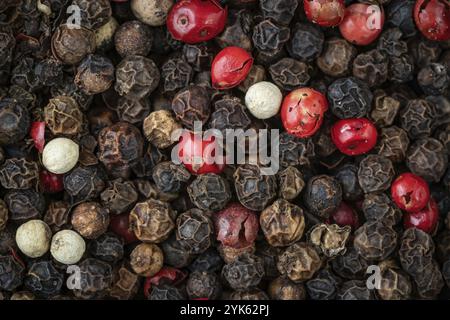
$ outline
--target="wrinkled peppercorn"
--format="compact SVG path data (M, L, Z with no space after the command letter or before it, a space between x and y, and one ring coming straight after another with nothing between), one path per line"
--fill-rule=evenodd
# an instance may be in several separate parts
M279 196L286 200L294 200L301 192L305 185L302 174L296 167L290 166L278 173L279 189Z
M106 24L111 17L112 13L111 3L107 0L100 0L93 3L88 0L73 0L73 5L77 5L80 10L81 18L81 26L92 29L97 29Z
M5 195L4 200L7 205L9 209L9 216L10 220L14 221L23 222L33 219L39 218L43 215L45 208L45 200L42 194L30 189L25 190L13 190L9 192Z
M110 182L100 195L101 202L104 207L108 209L110 213L115 214L120 214L125 212L131 208L138 200L138 194L135 187L133 183L129 181L123 181L119 179Z
M155 244L142 243L137 246L130 254L130 264L132 268L135 273L141 276L150 277L154 275L162 269L163 265L163 260L164 258L162 250Z
M262 279L264 275L264 271L263 262L261 258L252 254L244 253L235 260L235 261L224 266L222 270L222 275L226 280L230 286L232 288L236 290L244 290L258 285Z
M216 174L208 173L207 174L199 175L187 188L188 193L193 204L202 210L211 211L217 211L223 209L231 199L231 193L228 181Z
M58 96L49 100L48 105L44 109L44 116L46 125L54 135L59 135L61 134L70 136L74 136L80 133L82 129L83 119L83 115L75 99L68 96Z
M297 59L304 61L311 61L317 58L322 52L323 47L324 43L324 35L320 28L314 25L301 23L296 23L294 27L291 30L291 39L287 45L287 49L291 57Z
M108 295L114 299L121 300L129 300L135 297L139 289L140 285L140 278L126 267L122 266L118 271L116 277Z
M406 107L402 109L399 116L401 128L405 130L408 134L410 138L414 139L418 138L422 136L430 136L436 127L437 113L435 105L428 101L424 99L414 99L410 100Z
M84 237L87 239L95 239L106 232L110 221L109 216L109 212L99 204L95 202L86 202L77 206L73 211L71 221L73 228Z
M23 140L28 132L30 124L30 116L28 110L17 101L18 100L7 98L2 98L0 101L0 145L11 145Z
M213 129L219 130L225 135L227 129L241 129L246 130L250 126L251 122L250 118L244 106L239 98L232 96L227 95L214 103L214 111L211 115L209 122L209 126Z
M315 277L310 280L306 282L306 288L309 296L314 300L331 300L336 298L337 291L341 283L341 279L334 275L330 269L326 268L327 269L320 270Z
M342 188L342 195L344 200L353 201L357 200L361 198L363 194L363 190L361 188L359 184L358 177L358 167L352 163L348 163L340 167L335 175L335 179L339 182Z
M123 258L124 254L124 245L123 240L116 235L112 233L104 233L99 237L90 242L88 246L88 250L91 255L96 258L109 263L115 263Z
M95 51L96 47L95 33L91 30L84 27L78 28L72 28L68 25L60 25L56 30L52 37L52 49L53 55L63 63L70 65L76 65L85 57Z
M183 57L186 62L190 64L194 71L199 72L206 69L210 69L213 58L213 51L212 47L203 43L193 45L189 44L185 44L183 47Z
M308 166L315 155L315 146L311 139L302 139L295 136L291 135L286 132L282 132L279 137L279 144L280 164L282 167L295 166Z
M293 17L298 4L297 0L260 0L260 7L262 11L265 18L269 18L273 20L282 25L289 25Z
M450 79L449 72L446 66L439 63L431 63L423 68L418 72L417 81L423 92L428 95L437 95L441 94L445 95L448 91L450 83Z
M168 60L161 68L161 76L164 81L163 85L165 92L171 92L178 91L188 86L191 81L193 77L193 72L192 68L188 63L181 59L177 58Z
M24 274L24 266L20 263L11 255L5 256L0 256L0 271L1 269L0 278L0 289L8 291L13 291L18 287L22 285Z
M345 253L346 248L346 244L349 239L351 228L350 226L345 226L341 227L336 224L318 224L312 228L309 232L309 239L312 244L321 252L327 257L331 258L343 253Z
M105 296L112 283L112 269L110 265L100 260L92 258L88 258L77 265L80 269L80 289L73 290L76 297L87 299L97 299L101 298Z
M49 204L48 208L43 220L51 229L54 232L59 232L62 228L67 226L69 222L69 217L70 207L69 203L62 201L54 201Z
M410 298L412 291L412 284L410 279L392 260L383 261L379 266L381 270L381 277L380 288L377 289L377 294L384 300L406 300Z
M116 51L124 58L128 56L138 55L141 56L146 56L150 53L153 43L153 36L152 29L145 24L139 21L134 20L126 22L120 25L115 33L114 38L114 42Z
M172 109L175 113L178 120L189 129L193 129L195 120L205 124L210 115L210 96L206 88L194 85L186 88L177 93L172 102Z
M276 63L271 65L269 68L269 72L273 80L277 85L285 90L290 90L307 85L311 78L311 67L307 64L303 62L290 58L283 58Z
M181 165L177 165L170 161L165 161L167 162L162 162L156 165L154 168L152 176L157 188L162 192L172 193L175 192L175 193L180 191L183 184L189 180L191 176L189 172L185 167Z
M214 227L208 213L198 209L192 209L179 215L176 220L176 234L177 240L183 242L187 245L189 252L196 254L205 252L212 244L213 239Z
M403 162L406 157L406 153L408 149L410 141L406 132L402 129L396 126L390 126L392 127L382 128L381 130L380 139L376 148L378 154L383 156L389 159L394 163L398 163Z
M374 300L374 295L372 291L368 289L365 281L351 280L350 281L344 282L339 289L336 297L338 301L339 300Z
M191 254L191 249L188 243L184 241L178 241L175 235L173 235L167 240L160 245L164 255L164 263L171 266L175 268L182 268L186 267L191 264L195 256L192 252Z
M78 87L85 93L89 95L99 94L108 90L111 86L114 80L114 66L111 60L102 56L98 55L88 55L81 63L78 67L76 76L75 77L75 82Z
M358 253L365 259L369 261L378 261L386 259L393 252L397 245L397 233L390 227L379 221L368 221L355 231L354 246Z
M393 226L399 223L402 217L402 213L392 201L385 193L370 193L365 195L364 200L362 204L362 210L364 213L365 218L369 221L379 221L383 223L388 226Z
M202 299L215 300L220 296L221 292L221 285L218 277L215 273L207 272L201 272L197 271L190 274L186 284L186 290L188 295L190 299Z
M303 242L298 242L288 247L280 256L279 255L277 266L280 273L287 276L291 281L298 282L308 280L312 278L316 272L320 269L322 262L316 250L310 245Z
M367 155L360 163L358 173L358 177L361 188L363 189L365 193L375 192L387 190L390 186L394 175L394 169L391 160L382 156L378 155Z
M321 55L317 59L317 65L321 71L327 75L335 77L344 76L348 74L353 60L357 56L357 51L355 47L351 44L345 40L340 38L331 38L325 42L324 50Z
M342 189L340 184L332 177L326 175L314 176L308 181L304 195L305 204L312 213L322 218L328 218L331 213L337 209L342 200Z
M388 80L388 59L386 55L377 50L372 50L360 54L354 59L353 64L353 76L362 80L366 83L371 87L379 86Z
M27 189L35 187L37 183L38 175L38 165L34 162L30 162L25 159L18 159L15 158L11 159L7 159L0 168L0 184L6 189Z
M72 202L75 203L82 201L92 200L98 197L105 187L105 181L107 177L102 167L98 166L93 166L85 167L81 166L76 168L72 171L64 176L64 187L66 191L71 197Z
M376 90L374 93L373 106L370 115L371 118L378 127L384 127L391 126L394 122L396 118L401 105L400 101L391 96L387 95L387 93L382 90Z
M26 288L32 292L37 296L42 298L47 299L60 293L63 283L64 277L62 273L55 268L51 261L42 261L32 264L27 273L24 279L24 284Z
M305 300L306 292L305 288L303 284L295 283L288 279L284 277L278 277L269 284L268 291L270 298L274 300Z

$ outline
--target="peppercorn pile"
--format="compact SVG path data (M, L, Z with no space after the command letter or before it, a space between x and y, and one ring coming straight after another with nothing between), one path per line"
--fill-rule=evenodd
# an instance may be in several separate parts
M450 291L450 3L445 0L99 0L1 0L0 5L0 299L138 299L161 300L188 299L284 300L323 299L449 299ZM279 129L279 170L271 175L263 174L264 163L235 164L212 160L203 151L219 145L214 138L199 137L193 130L196 124L225 133L227 129ZM380 281L369 287L365 280L375 270ZM176 146L182 162L177 165L170 156ZM170 139L178 129L185 129L178 142Z

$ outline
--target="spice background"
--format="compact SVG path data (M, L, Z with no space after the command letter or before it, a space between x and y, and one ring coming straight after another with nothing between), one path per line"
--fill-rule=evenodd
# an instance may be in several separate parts
M450 299L450 3L445 0L1 0L0 5L0 300L70 300L95 299L146 300L391 300ZM194 164L192 158L204 156L200 150L217 142L195 138L194 132L183 136L180 144L184 156L182 164L171 162L172 133L182 128L192 131L197 120L207 129L279 130L280 171L273 175L261 175L261 164ZM375 266L381 279L377 288L369 288L367 270Z

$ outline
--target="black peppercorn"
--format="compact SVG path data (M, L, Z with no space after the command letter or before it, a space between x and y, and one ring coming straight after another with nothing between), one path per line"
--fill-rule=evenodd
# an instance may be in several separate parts
M412 12L415 4L415 0L392 0L387 9L387 20L388 24L397 27L399 27L404 34L405 37L410 37L416 35L417 31L413 18Z
M103 297L107 294L107 290L110 289L112 282L112 269L110 265L100 260L92 258L88 258L83 261L78 265L80 274L80 285L81 289L75 289L74 292L75 296L80 298L87 299L99 299Z
M235 189L239 200L244 206L251 210L258 211L262 210L275 199L277 192L277 182L275 176L265 175L261 175L260 169L258 166L246 164L238 167L233 176L234 178Z
M387 93L382 90L377 90L374 92L373 107L370 116L377 126L381 127L385 127L390 126L394 123L401 105L401 102L397 99L391 96L387 95Z
M336 258L332 260L332 268L335 273L339 276L346 279L362 279L365 277L368 266L368 262L358 253L354 247L350 247L345 254L337 256Z
M167 284L161 284L163 285L158 285L153 287L151 292L148 298L148 300L153 300L157 301L162 300L168 300L172 301L177 300L184 300L186 299L185 294L181 289Z
M317 58L321 53L323 48L324 40L324 35L322 31L317 27L311 24L297 23L291 30L291 39L287 45L287 49L291 57L297 59L304 61L311 61Z
M439 42L433 41L423 38L417 39L417 38L410 41L410 51L411 51L417 66L420 68L427 66L431 63L437 62L441 54L442 50L443 49L439 46Z
M382 156L378 155L367 155L360 163L358 173L358 177L361 188L363 189L365 193L375 192L387 190L390 186L392 180L395 173L391 160Z
M287 276L291 281L298 282L308 280L312 278L316 272L320 269L322 262L317 252L312 245L302 242L298 242L288 247L280 256L279 255L277 266L280 273Z
M44 109L44 117L46 125L54 135L63 135L74 136L78 134L82 131L83 119L83 115L75 99L68 96L58 96L49 100L49 102Z
M262 52L266 55L272 57L276 56L283 48L285 44L290 38L290 29L286 27L279 26L269 20L264 20L258 24L254 27L252 40L254 45L256 49Z
M161 69L161 76L164 81L163 85L164 89L164 92L171 92L178 91L188 86L192 79L194 74L192 67L188 63L183 60L179 58L171 59L164 63Z
M413 277L416 287L419 298L426 299L435 299L439 294L445 285L439 266L437 262L432 259L424 268L423 273L417 275Z
M63 71L63 66L61 62L53 58L49 58L41 61L36 65L34 71L39 82L46 86L54 86L59 85L59 83L63 81L64 74Z
M4 229L6 226L8 219L8 213L9 215L8 209L5 202L1 199L0 200L0 231L4 230Z
M195 257L194 253L191 253L191 249L188 243L183 241L178 241L175 235L172 235L167 241L162 242L161 246L164 256L164 263L175 268L183 268L189 266Z
M440 94L445 95L448 91L450 83L450 79L449 72L446 66L438 63L430 63L430 64L422 68L419 72L417 76L417 81L421 88L424 93L428 95L438 95Z
M35 72L36 64L36 60L30 57L25 57L25 58L17 62L17 65L13 69L11 73L11 81L10 79L11 84L16 85L30 92L35 92L41 88L41 84L39 82L38 77Z
M109 293L109 296L114 299L121 300L131 300L136 296L138 291L140 287L140 278L126 267L122 266L117 272L115 277L114 282Z
M149 100L145 98L141 100L132 100L125 97L120 97L117 102L115 110L120 121L128 122L132 124L137 125L143 122L146 117L150 114L151 110L151 106Z
M388 77L392 82L403 83L407 82L412 80L414 75L414 62L412 57L408 54L404 54L398 57L394 56L390 56L390 60L388 72Z
M406 107L401 111L400 116L400 126L405 130L412 139L415 139L422 136L430 136L436 127L437 123L437 112L436 108L434 104L424 99L414 99L410 100Z
M354 242L354 246L358 253L365 259L369 261L379 261L385 259L392 254L397 245L397 233L389 226L380 221L368 221L355 231Z
M202 299L215 300L220 296L221 292L221 284L218 277L215 273L207 272L203 272L195 271L190 274L186 284L186 290L188 295L190 299Z
M75 65L82 61L84 57L94 52L96 47L95 33L91 30L84 27L78 28L72 28L68 25L63 24L58 27L52 37L52 49L53 55L63 63L70 65Z
M346 244L349 239L351 230L351 226L345 226L341 227L336 224L318 224L312 228L309 232L309 239L310 243L314 245L321 253L327 257L332 258L340 254L345 253L346 249Z
M419 229L415 228L410 228L405 231L402 236L400 248L398 253L402 267L408 274L414 277L425 272L424 270L432 259L435 251L435 245L430 235Z
M14 158L12 159L7 159L0 167L0 184L6 189L27 189L35 187L37 183L39 172L38 166L36 162L30 162L23 158L19 159Z
M24 274L24 266L20 263L11 255L5 256L0 256L0 290L12 291L22 285Z
M128 21L120 25L115 33L114 38L115 48L118 53L124 58L128 56L138 55L141 56L146 56L149 54L153 44L153 35L152 30L149 26L139 21L136 20L132 21Z
M100 196L101 202L104 207L108 209L110 213L115 214L120 214L125 212L131 208L138 200L138 194L135 187L133 183L129 181L123 181L120 179L108 182L108 187L104 189Z
M251 120L248 114L247 110L239 98L232 96L227 95L222 98L214 103L214 111L211 115L209 122L209 126L213 129L219 130L225 135L227 129L241 129L245 130L251 125Z
M388 80L388 60L387 56L383 53L377 50L371 50L360 54L354 59L353 64L353 76L362 80L366 83L371 87L379 86Z
M59 294L63 285L64 277L62 273L55 268L51 261L40 261L32 264L28 271L27 275L25 276L24 283L25 287L39 297L46 299Z
M183 47L183 58L186 62L190 64L194 71L199 72L206 69L210 69L213 58L214 53L211 47L203 43L193 45L189 44L185 44Z
M390 57L392 56L399 57L404 54L408 53L408 47L406 41L402 40L403 35L402 31L398 28L394 27L386 30L382 33L378 40L377 49Z
M339 182L342 188L342 195L344 200L353 201L360 199L363 195L363 191L359 185L358 176L357 171L358 173L358 168L355 164L351 163L347 163L340 167L335 175L335 179Z
M88 249L89 253L94 257L103 261L110 263L115 263L123 258L124 254L124 244L122 239L113 233L105 233L97 238L89 242Z
M279 196L286 200L293 200L300 194L303 189L305 185L302 174L296 167L292 166L288 166L287 168L278 173L279 189Z
M385 193L370 193L365 195L364 200L362 204L362 210L367 221L380 221L389 226L393 226L399 223L402 217L402 213L397 207Z
M202 210L211 211L218 211L224 208L231 199L231 193L228 181L216 174L210 173L200 175L187 187L187 191L193 204Z
M410 298L412 293L412 284L410 279L407 274L400 269L393 260L382 261L379 266L381 270L381 279L380 286L377 290L377 293L380 298L384 300L406 300Z
M177 93L172 102L172 109L175 113L178 120L189 129L193 129L195 120L205 124L210 115L210 96L206 88L194 85L186 88Z
M236 290L243 290L248 289L254 287L258 285L262 279L264 275L264 268L262 259L257 256L248 253L244 253L231 263L224 266L222 270L222 275L226 280L230 287Z
M166 161L157 164L154 168L152 176L157 188L162 192L171 193L175 193L180 191L183 184L189 180L191 176L188 170L182 165L177 165L170 161Z
M269 284L268 291L270 298L274 300L305 300L306 296L306 292L305 288L303 284L295 283L288 279L284 277L278 277Z
M253 17L250 11L246 10L231 10L228 16L228 22L223 31L215 40L221 48L225 48L231 46L238 46L248 51L252 51L252 39Z
M114 66L108 58L98 55L93 55L91 54L86 57L77 68L77 73L74 80L77 86L85 93L89 95L99 94L108 90L111 86L114 80Z
M206 251L212 244L214 231L214 226L208 214L198 209L192 209L179 215L176 220L176 227L177 225L176 234L177 240L186 244L190 252L195 254L199 254Z
M7 205L9 209L9 219L13 221L24 222L33 219L39 218L43 215L45 208L45 200L43 195L31 189L25 190L13 190L9 192L5 195L4 200Z
M230 294L227 299L233 300L248 301L270 300L269 299L269 298L265 292L260 289L256 288L252 288L252 289L241 291L242 290L235 291Z
M269 18L282 25L289 25L294 16L296 9L298 5L298 0L260 0L260 7L263 13L265 19Z
M378 154L383 156L389 159L394 163L399 163L403 162L406 157L406 153L408 149L410 141L406 132L402 129L396 126L390 126L392 127L382 128L379 141L376 147Z
M93 100L93 96L88 95L80 90L76 85L72 77L66 76L61 83L58 83L50 88L51 93L53 97L64 96L68 96L74 99L82 110L85 111L89 108Z
M328 218L330 214L338 208L342 200L342 189L340 184L332 177L325 175L321 175L310 178L307 184L304 196L305 204L312 213L322 218Z
M290 58L283 58L269 67L269 72L273 80L277 85L285 90L290 91L296 88L306 86L310 80L311 76L312 68L307 64L303 62Z
M365 281L353 280L349 280L351 281L344 282L340 287L337 294L336 298L339 300L374 300L374 293L367 286Z
M335 81L329 86L327 95L332 113L337 117L341 119L358 118L366 116L372 104L373 95L365 82L353 77L349 77L345 78L341 78Z
M332 300L336 298L337 292L342 280L332 273L332 271L328 268L319 271L315 277L310 280L306 281L306 289L309 296L314 300Z
M106 24L110 20L112 13L111 3L107 0L99 0L94 3L89 0L73 0L73 5L75 5L80 9L81 17L81 26L92 29L97 29Z
M317 65L321 71L327 75L335 77L344 76L348 74L351 66L351 64L357 53L356 48L352 44L345 40L340 38L331 38L325 42L324 50L321 55L317 59Z
M278 277L280 274L278 270L277 265L278 257L281 252L281 248L274 247L270 245L265 241L261 241L256 243L256 247L255 254L260 257L263 261L265 272L265 278L272 279Z
M102 167L98 166L88 166L90 167L79 166L69 173L64 176L64 187L66 191L71 197L72 202L75 203L82 201L87 201L92 200L98 197L105 187L105 181L107 177Z
M71 219L71 223L74 229L81 235L87 239L95 239L106 232L110 221L109 212L99 204L95 202L86 202L79 205L73 210Z
M15 38L12 33L11 30L2 30L0 33L0 66L2 66L6 65L12 61L13 57L13 53L16 43Z
M30 124L30 116L28 111L25 107L20 104L16 100L8 98L0 98L0 145L11 145L19 142L24 139L28 132Z
M217 250L212 248L211 248L206 251L197 257L188 267L191 272L219 272L222 268L223 262Z

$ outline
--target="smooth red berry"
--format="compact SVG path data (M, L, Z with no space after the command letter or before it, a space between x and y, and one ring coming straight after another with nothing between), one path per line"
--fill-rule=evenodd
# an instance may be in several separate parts
M185 131L180 138L178 146L178 156L184 165L191 173L196 174L216 173L217 174L222 172L225 167L225 156L215 155L219 150L219 145L214 136L212 136L207 139L203 138L202 134Z
M281 110L281 117L283 125L287 132L298 137L303 138L309 137L313 135L318 131L322 124L325 112L328 110L328 102L325 96L321 93L311 88L301 88L291 92L291 93L284 98Z
M180 270L172 267L163 267L158 273L151 277L147 277L144 284L144 294L147 298L151 292L152 285L158 285L164 282L170 284L176 285L183 281L187 276L186 272Z
M425 37L431 40L445 41L450 39L450 2L447 0L417 0L414 9L414 19L418 28Z
M128 244L133 243L138 241L137 237L136 236L129 226L129 213L123 213L125 214L115 215L111 215L110 224L109 226L110 230L123 238L125 244Z
M64 175L56 174L51 173L43 169L40 173L40 183L44 192L47 193L56 193L60 192L64 190L64 186L63 179Z
M225 246L238 249L248 247L253 244L256 239L259 228L258 216L252 211L237 203L233 203L221 211L216 214L214 218L216 234L217 234L217 240L221 242Z
M419 211L418 212L410 213L409 212L404 215L404 225L405 229L415 227L421 230L430 234L434 232L437 226L439 218L439 210L438 206L433 198L430 198L430 200L426 207Z
M350 42L359 45L367 45L373 42L380 34L382 30L385 18L383 8L379 6L371 4L355 3L346 8L344 19L339 26L340 30L343 37Z
M352 156L364 154L371 150L376 144L378 135L377 130L373 123L369 120L365 118L355 118L351 119L345 119L337 121L331 128L331 137L333 142L342 153Z
M344 202L341 202L341 203L337 209L331 214L330 218L329 223L334 223L342 227L343 226L349 226L354 230L358 228L359 226L359 219L357 213L348 205Z
M249 73L254 60L250 54L245 50L239 47L227 47L218 53L212 62L211 75L212 84L213 88L221 90L228 89L238 86L242 82L243 82Z
M344 17L345 13L345 5L344 0L304 0L304 7L305 13L308 19L314 23L326 27L335 26L339 25L342 21Z
M45 122L40 122L36 121L31 124L30 132L30 136L32 139L34 143L35 148L41 153L42 153L44 148L45 142Z
M174 39L191 44L207 41L212 39L222 32L226 24L228 13L228 9L222 7L217 0L181 0L174 5L168 15L167 20L167 27Z
M414 174L410 173L404 173L397 177L391 186L391 196L393 200L400 209L410 212L416 212L423 209L428 203L430 198L430 192L428 184L424 179Z

